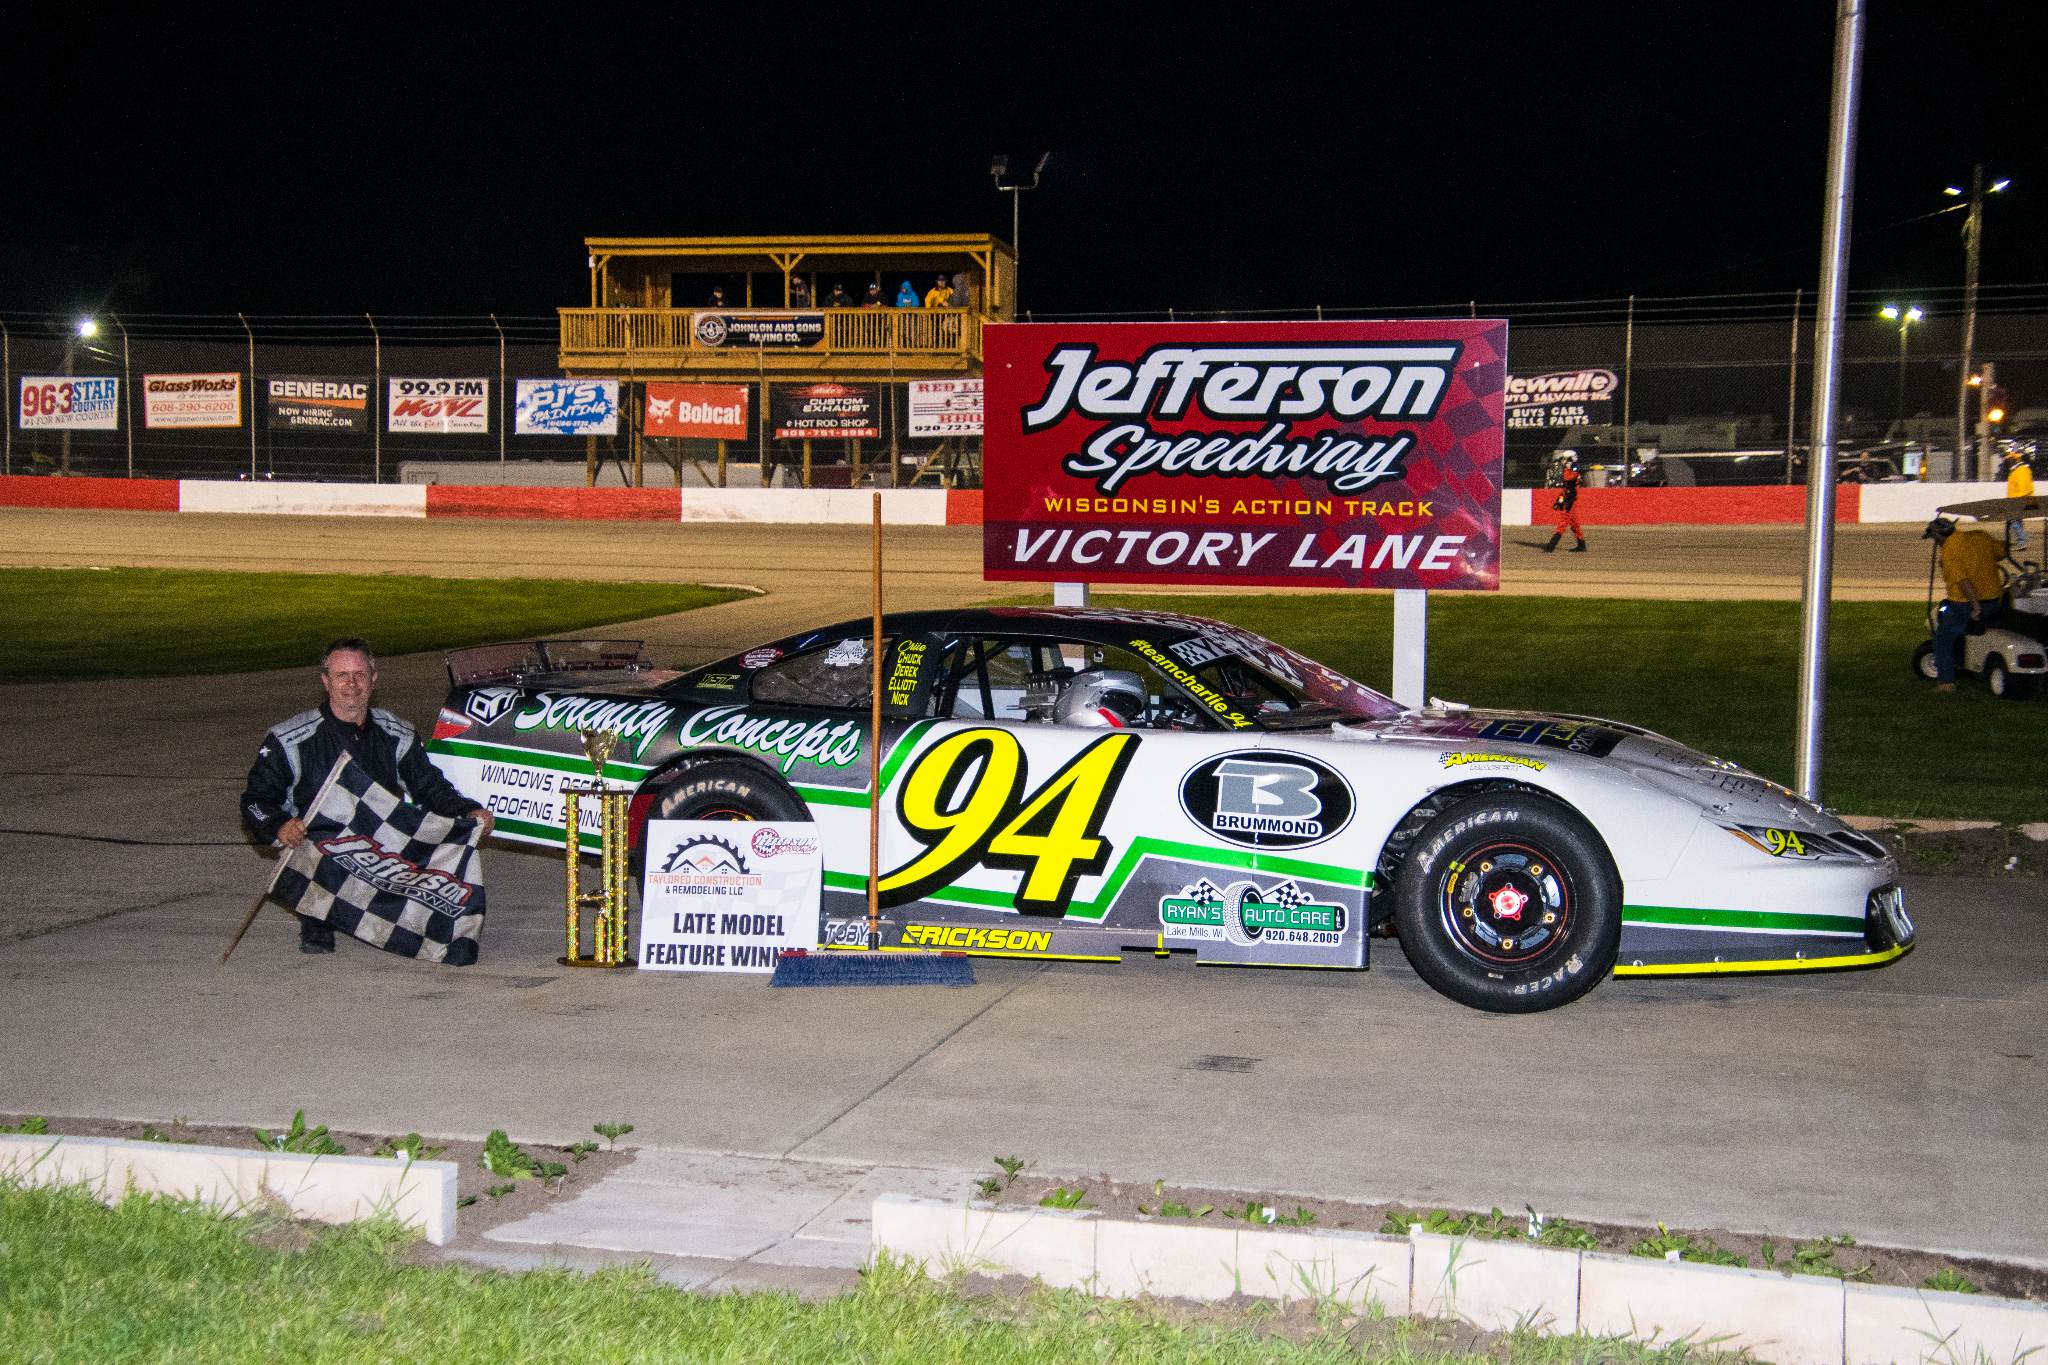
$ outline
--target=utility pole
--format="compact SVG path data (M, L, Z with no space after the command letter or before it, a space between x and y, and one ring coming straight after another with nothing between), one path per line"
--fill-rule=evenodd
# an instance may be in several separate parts
M1976 454L1969 442L1967 406L1971 378L1973 374L1973 352L1976 326L1983 198L1983 167L1979 163L1973 167L1968 214L1963 231L1966 252L1965 311L1956 413L1955 478L1974 479L1976 475Z

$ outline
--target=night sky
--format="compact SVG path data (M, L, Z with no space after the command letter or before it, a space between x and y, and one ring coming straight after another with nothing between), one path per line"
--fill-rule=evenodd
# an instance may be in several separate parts
M1439 5L1400 20L1371 17L1381 6L1001 6L970 20L955 9L895 7L885 25L817 25L769 6L755 27L716 26L687 8L583 12L658 15L646 29L580 28L573 8L540 23L473 16L408 25L367 10L310 25L223 14L11 21L5 63L0 312L542 314L587 300L581 238L594 234L1009 231L1011 201L990 186L990 155L1053 153L1042 186L1022 198L1022 296L1034 313L1409 307L1793 289L1817 282L1834 6L1804 0L1773 5ZM1976 160L2015 183L1988 206L1983 279L1991 286L2048 281L2048 168L2038 50L2020 3L1874 1L1867 29L1850 285L1857 290L1912 290L1952 308L1962 275L1958 212L1929 218Z

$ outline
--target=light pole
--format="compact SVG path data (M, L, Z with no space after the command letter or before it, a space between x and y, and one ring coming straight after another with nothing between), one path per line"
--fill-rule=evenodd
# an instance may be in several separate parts
M1895 423L1900 440L1906 439L1904 428L1904 395L1909 327L1923 318L1924 314L1918 306L1908 305L1903 308L1888 303L1878 313L1882 319L1898 322L1899 352L1896 411Z
M75 372L76 344L79 339L90 340L98 335L98 323L88 316L80 320L72 332L67 334L64 351L64 375L69 379ZM60 431L60 474L69 475L71 459L71 429L68 424Z
M996 190L1012 194L1013 226L1011 242L1014 262L1018 263L1020 275L1021 251L1020 242L1021 220L1020 216L1021 192L1037 188L1050 156L1049 152L1041 155L1032 167L1030 182L1006 184L1002 181L1009 169L1010 157L1000 154L993 157L990 171ZM1012 312L1014 316L1016 299L1012 298ZM1013 293L1019 292L1013 286Z
M1956 473L1967 478L1974 478L1977 472L1975 446L1969 442L1970 433L1967 421L1967 399L1972 377L1984 195L2002 191L2011 183L2009 179L2000 179L1987 188L1984 184L1983 167L1979 164L1974 166L1968 197L1968 212L1963 230L1966 255L1965 314L1956 415ZM1958 186L1947 186L1942 193L1951 198L1962 198L1966 192ZM1971 451L1966 462L1964 452L1966 448Z

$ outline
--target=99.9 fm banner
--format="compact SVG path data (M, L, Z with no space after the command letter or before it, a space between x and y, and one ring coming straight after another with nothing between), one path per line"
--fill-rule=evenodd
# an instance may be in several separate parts
M985 331L984 575L997 580L1449 589L1498 588L1507 328L1500 320L1137 324L989 324Z

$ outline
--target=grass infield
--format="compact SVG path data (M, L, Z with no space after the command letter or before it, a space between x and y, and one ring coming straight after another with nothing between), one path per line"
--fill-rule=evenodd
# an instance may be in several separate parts
M741 592L680 584L233 572L113 568L0 570L0 682L212 674L310 665L328 642L342 635L361 635L383 656L546 635L678 612L744 597Z
M850 1294L810 1304L783 1293L688 1294L661 1283L645 1265L583 1275L559 1269L515 1275L415 1263L407 1237L385 1224L315 1231L259 1213L241 1220L137 1195L110 1210L77 1191L11 1190L0 1182L0 1360L200 1360L212 1362L427 1360L447 1363L545 1360L809 1363L971 1362L980 1365L1068 1362L1446 1362L1705 1361L1723 1359L1694 1344L1663 1352L1624 1343L1488 1333L1428 1321L1350 1318L1332 1307L1183 1309L1093 1300L1076 1293L1038 1290L973 1298L889 1263L875 1267Z
M1789 785L1794 781L1800 608L1795 601L1647 601L1444 593L1429 599L1429 692L1478 707L1558 711L1610 718L1643 726ZM1822 774L1823 801L1837 810L1882 816L1995 819L2011 823L2048 819L2048 698L2012 703L1991 697L1980 679L1963 678L1954 694L1938 694L1911 673L1910 654L1926 633L1918 603L1850 602L1832 607ZM1392 599L1387 595L1129 596L1097 594L1095 604L1179 611L1228 621L1269 636L1384 690L1391 673Z

